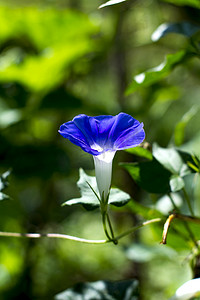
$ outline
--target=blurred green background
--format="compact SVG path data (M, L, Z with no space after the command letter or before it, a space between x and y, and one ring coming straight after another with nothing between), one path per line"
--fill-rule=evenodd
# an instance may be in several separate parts
M187 35L171 33L152 43L151 36L160 24L167 22L191 22L196 26L200 26L200 13L198 0L172 1L146 0L131 0L99 10L100 0L52 0L24 1L0 1L0 174L11 168L10 184L6 192L12 199L0 202L0 230L19 232L56 232L69 234L91 239L100 239L104 238L99 211L87 212L81 207L61 207L62 202L80 195L76 185L80 166L90 174L94 174L92 157L60 136L57 131L60 125L81 113L91 115L110 114L114 115L123 110L145 124L146 140L150 143L155 142L164 147L170 144L192 144L193 149L199 151L200 147L199 97L200 93L200 48L198 43L194 46ZM148 245L146 252L144 247L131 251L134 241L133 237L124 238L119 245L86 245L68 241L48 239L32 240L0 237L0 299L53 299L54 295L72 286L77 282L92 281L103 279L116 280L138 277L141 283L142 299L149 300L164 300L171 296L177 287L191 276L191 272L182 254L178 256L176 251L166 246L165 250L156 250L161 238L161 230L155 231L144 228L136 235L135 242L141 240ZM180 61L155 80L148 84L134 87L129 94L125 92L137 74L160 65L168 54L174 54L180 51L188 51L191 57ZM132 155L121 151L116 154L113 169L113 184L127 192L139 202L145 200L146 195L141 192L123 169L117 163L136 160ZM135 223L135 216L125 209L112 212L116 231L121 232ZM193 112L183 117L191 108Z

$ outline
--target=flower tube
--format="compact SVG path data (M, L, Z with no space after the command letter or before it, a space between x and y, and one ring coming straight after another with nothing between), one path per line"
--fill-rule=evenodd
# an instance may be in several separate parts
M101 200L107 200L111 183L112 171L112 162L116 151L134 147L140 144L145 139L145 133L143 128L143 124L138 121L131 116L125 113L120 113L116 116L106 115L97 116L93 117L82 114L78 115L71 121L67 122L60 126L59 133L65 138L66 138L76 145L80 146L84 151L93 155L95 167L96 180Z

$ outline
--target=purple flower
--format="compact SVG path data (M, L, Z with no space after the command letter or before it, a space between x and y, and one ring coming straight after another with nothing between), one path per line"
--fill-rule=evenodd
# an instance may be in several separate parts
M111 182L112 162L116 151L134 147L140 144L145 139L145 133L143 127L143 123L141 123L128 114L120 113L116 116L104 115L93 117L82 114L77 116L72 120L60 126L59 133L76 145L80 146L84 151L93 155L94 159L97 184L100 193L100 197L106 199L109 193L110 186Z

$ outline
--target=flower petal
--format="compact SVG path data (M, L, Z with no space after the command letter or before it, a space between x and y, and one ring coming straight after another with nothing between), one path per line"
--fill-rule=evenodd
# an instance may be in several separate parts
M64 123L64 124L60 126L60 130L58 131L63 137L68 139L74 144L81 147L85 152L88 152L94 155L98 155L100 153L96 150L92 150L90 145L87 139L87 136L84 135L81 130L77 127L73 121L69 121L71 122Z
M124 113L119 113L115 118L115 123L114 123L112 128L110 131L108 139L112 141L113 147L113 149L117 150L121 150L137 146L138 145L143 141L145 137L145 133L143 127L143 123L141 123L129 115Z
M93 155L99 155L107 151L113 151L120 150L136 146L141 143L144 139L145 135L143 127L143 123L141 123L129 115L124 113L121 113L115 116L108 115L104 115L93 117L88 116L83 114L77 116L71 121L61 125L59 132L62 136L69 139L73 143L81 147L85 151Z
M145 133L143 127L143 123L140 124L138 121L139 125L137 127L133 126L129 128L123 132L122 133L115 142L115 144L114 145L117 150L121 150L134 147L142 143L145 138Z

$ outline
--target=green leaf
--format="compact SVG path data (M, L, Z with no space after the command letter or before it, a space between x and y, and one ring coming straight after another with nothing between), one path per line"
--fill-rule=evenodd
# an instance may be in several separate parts
M125 250L125 253L128 258L133 261L142 263L152 261L152 260L157 258L170 259L173 257L177 257L177 252L171 248L165 245L166 246L160 245L153 245L137 244L133 244Z
M133 81L129 86L127 89L126 94L129 94L135 92L138 88L143 87L147 87L161 80L169 75L169 74L176 66L184 61L187 55L188 54L184 51L179 51L178 53L172 54L167 55L163 63L156 67L148 70L135 76L134 77Z
M9 196L4 193L3 191L8 185L8 178L11 172L9 169L8 171L7 171L0 176L0 201L2 200L9 199Z
M178 151L173 148L164 148L160 147L156 144L154 144L153 147L153 156L168 170L173 174L180 174L181 171L184 164L184 163Z
M99 195L95 176L90 176L85 173L83 169L80 169L80 177L77 183L78 186L80 190L81 196L82 197L69 200L68 200L62 204L65 205L69 205L69 206L77 204L82 204L86 209L91 210L96 208L100 206L100 203L95 194ZM126 204L130 199L130 196L126 193L116 188L111 188L108 203L117 206L122 206ZM92 189L90 187L91 185Z
M183 204L183 200L179 193L171 193L169 198L169 195L164 195L156 201L154 208L164 215L166 216L170 215L168 214L173 211L175 207L176 205L176 207L180 208ZM175 206L174 205L175 203Z
M151 160L153 159L153 155L152 154L150 150L149 152L149 150L139 146L131 148L124 150L127 152L135 155L138 156Z
M97 194L98 194L98 191L96 182L96 178L93 176L89 176L85 173L83 169L80 169L79 172L79 179L77 183L78 188L80 189L81 196L82 197L69 200L68 200L61 205L68 205L70 206L76 204L81 204L85 206L86 206L86 208L94 209L98 207L99 207L100 204L97 198L94 193L89 186L89 183Z
M200 26L187 22L183 22L179 23L164 23L159 26L154 32L151 37L152 41L157 41L161 38L170 33L175 33L183 35L187 37L190 37L200 30Z
M139 186L145 190L150 193L162 193L164 194L170 192L169 180L170 180L171 173L166 169L154 158L153 160L149 162L135 163L119 164L126 169Z
M24 85L34 92L46 92L59 85L68 75L72 68L73 64L77 64L77 61L87 54L94 50L94 44L91 35L97 33L97 27L87 16L82 13L68 10L39 9L31 7L22 7L13 9L8 7L1 7L0 14L0 28L3 28L0 33L0 41L5 43L16 38L20 40L25 41L22 43L32 46L32 52L26 52L26 50L18 47L6 49L0 57L0 82L17 82Z
M195 215L198 217L200 217L200 173L196 173L198 174L195 174L194 187L194 205Z
M200 132L197 132L195 136L191 139L179 147L179 149L180 149L184 151L186 151L192 154L193 155L199 156L200 142ZM192 160L191 162L193 162Z
M126 205L130 199L130 195L124 192L119 189L115 188L111 188L109 196L109 199L108 203L115 206L120 207Z
M3 191L8 185L8 178L11 172L9 169L8 171L4 172L0 177L0 191Z
M146 221L147 220L155 218L162 218L163 216L163 214L158 210L154 208L146 206L140 203L139 203L133 199L130 199L132 200L128 203L127 208L130 209L133 213L143 217Z
M9 196L4 193L0 192L0 202L2 200L6 200L10 198Z
M108 1L105 3L99 6L99 9L107 6L118 4L127 0L111 0L109 1Z
M178 150L174 148L164 148L160 147L156 144L154 144L153 147L153 156L168 170L173 174L176 175L180 175L178 176L183 177L187 175L192 172L188 166L188 162L192 162L193 161L192 157L189 153Z
M172 177L170 179L170 187L172 192L176 192L179 191L185 186L184 181L180 176L176 175L172 175Z
M174 141L176 146L179 146L183 144L184 140L185 133L185 129L188 124L193 117L197 114L199 110L199 106L195 105L193 106L192 106L190 110L185 113L181 119L176 125L174 133Z
M180 177L184 177L192 172L188 166L188 161L192 162L192 156L189 154L173 148L164 148L160 147L156 144L153 144L152 150L153 156L153 160L148 162L121 164L129 173L139 186L145 190L150 193L167 193L171 191L174 192L180 190L184 185L184 180Z
M90 283L82 283L76 284L73 288L67 289L67 290L56 295L55 298L57 300L72 300L89 299L94 300L92 299L99 300L118 300L122 299L127 300L138 300L139 298L138 285L138 281L134 279L135 280L129 280L116 282L106 281L98 281Z
M172 3L173 5L184 6L189 6L193 7L198 8L200 9L200 1L198 0L163 0L161 1Z
M8 110L1 111L0 114L0 128L5 128L18 122L22 119L22 111L18 109L6 109Z

